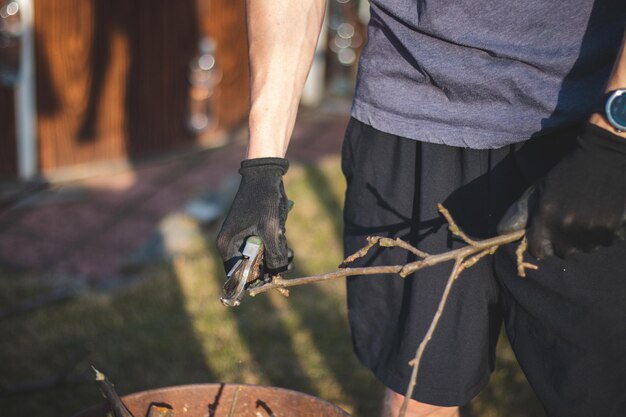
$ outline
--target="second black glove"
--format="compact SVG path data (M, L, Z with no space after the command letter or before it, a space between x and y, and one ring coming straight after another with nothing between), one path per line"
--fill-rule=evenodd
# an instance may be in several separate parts
M564 257L575 251L587 252L603 245L609 245L617 238L623 237L626 211L626 139L589 123L578 138L575 148L540 181L531 190L527 191L520 201L509 210L499 225L499 232L503 233L529 226L528 235L529 252L540 259L553 254Z

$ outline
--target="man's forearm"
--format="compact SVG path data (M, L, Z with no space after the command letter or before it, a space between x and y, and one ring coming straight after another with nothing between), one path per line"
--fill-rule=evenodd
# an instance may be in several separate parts
M325 0L247 0L247 21L251 79L251 103L249 121L250 141L246 158L271 157L281 157L285 155L296 117L300 98L312 60L325 12Z
M625 33L622 43L621 48L615 63L610 77L607 83L606 92L612 91L618 89L622 89L626 88L626 35ZM590 117L590 122L621 136L626 138L626 132L617 132L608 122L603 114L595 113Z

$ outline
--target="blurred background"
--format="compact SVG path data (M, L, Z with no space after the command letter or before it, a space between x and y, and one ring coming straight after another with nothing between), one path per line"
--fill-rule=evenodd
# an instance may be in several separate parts
M239 309L225 309L218 301L224 276L213 240L238 184L237 168L245 153L248 80L244 0L0 0L0 416L69 416L101 400L90 366L94 365L112 378L120 395L170 385L208 382L263 384L294 389L331 401L355 416L378 416L383 387L353 357L346 317L343 280L293 289L288 299L275 292L245 299ZM289 241L296 253L296 277L334 270L341 259L341 214L345 184L338 165L341 142L348 117L358 55L365 40L369 4L356 0L329 0L327 16L307 84L288 156L293 165L285 180L288 196L297 203L287 223ZM501 340L497 371L487 389L463 411L465 416L539 416L543 414L505 341Z

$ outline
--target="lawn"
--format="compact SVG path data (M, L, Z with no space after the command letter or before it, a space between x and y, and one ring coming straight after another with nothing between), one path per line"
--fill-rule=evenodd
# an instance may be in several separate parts
M202 250L191 254L182 254L139 271L129 285L105 291L86 291L74 300L0 320L0 384L9 385L52 377L87 350L89 356L79 362L72 375L89 378L91 363L108 375L122 394L158 387L201 382L227 382L280 386L319 396L340 406L355 416L378 416L382 388L352 354L344 300L344 280L294 288L288 298L275 292L245 299L239 308L224 308L218 300L224 276L213 243L215 229L197 231L204 238ZM300 276L334 270L341 259L341 213L344 185L337 157L332 157L314 165L293 166L286 179L287 195L297 203L288 220L288 238L296 253L296 274ZM463 412L464 416L538 417L543 414L518 367L506 341L502 340L499 346L498 367L489 386ZM0 395L0 415L4 417L31 416L68 416L102 399L94 383L84 382L22 395ZM0 305L5 306L68 283L0 270Z

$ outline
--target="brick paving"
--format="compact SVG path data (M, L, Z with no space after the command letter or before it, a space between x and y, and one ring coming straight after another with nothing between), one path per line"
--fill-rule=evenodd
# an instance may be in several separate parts
M159 222L167 215L180 209L193 198L203 193L218 189L223 182L235 175L240 161L245 154L245 144L231 144L222 148L163 162L140 165L133 170L73 182L70 187L80 190L80 197L64 202L47 202L16 207L0 212L0 267L15 269L51 276L62 275L95 283L121 277L120 268L127 257L155 234ZM309 111L302 114L296 125L288 156L292 163L313 161L325 156L339 153L348 116L345 107L343 111ZM55 186L56 192L62 192L68 185Z

